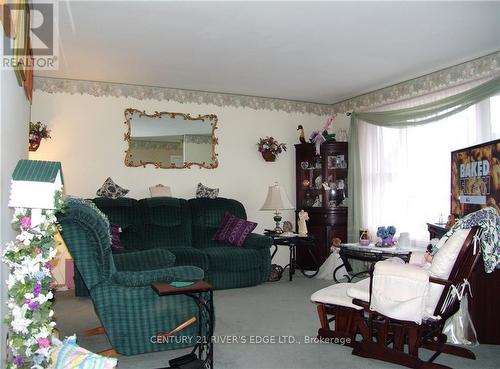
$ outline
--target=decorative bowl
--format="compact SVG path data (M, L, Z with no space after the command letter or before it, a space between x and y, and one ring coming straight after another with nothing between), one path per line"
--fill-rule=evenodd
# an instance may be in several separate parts
M361 239L360 241L359 239L359 244L362 246L368 246L370 244L370 240L366 239Z

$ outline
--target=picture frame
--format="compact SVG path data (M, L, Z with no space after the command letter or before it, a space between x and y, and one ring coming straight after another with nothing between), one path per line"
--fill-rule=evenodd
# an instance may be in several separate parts
M487 206L491 206L496 208L500 213L500 139L491 141L451 152L451 199L450 214L458 218Z
M16 61L16 65L14 67L15 74L19 85L22 87L26 78L26 74L28 66L29 50L30 11L28 3L25 0L20 3L21 9L16 13L18 13L15 24L16 30L14 41L14 45L15 53L14 57Z

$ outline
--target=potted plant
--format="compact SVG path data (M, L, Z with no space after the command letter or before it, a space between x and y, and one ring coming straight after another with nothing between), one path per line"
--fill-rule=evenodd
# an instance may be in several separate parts
M266 138L260 138L257 144L258 150L262 155L265 161L275 161L278 155L285 151L286 151L286 143L280 143L272 137L266 136Z
M49 134L51 132L46 128L48 127L40 122L35 123L30 122L29 129L29 151L36 151L39 147L42 139L52 138Z

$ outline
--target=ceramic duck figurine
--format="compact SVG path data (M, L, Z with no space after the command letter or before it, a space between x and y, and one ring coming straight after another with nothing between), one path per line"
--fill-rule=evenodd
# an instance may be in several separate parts
M299 139L300 143L306 143L305 137L304 130L302 125L298 125L297 131L299 131Z

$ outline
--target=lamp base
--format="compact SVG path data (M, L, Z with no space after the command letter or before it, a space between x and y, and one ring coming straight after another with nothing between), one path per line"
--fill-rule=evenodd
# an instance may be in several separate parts
M276 224L275 228L273 231L274 233L278 233L279 234L283 233L283 229L281 228L280 223L282 219L282 218L278 212L277 210L273 219Z

